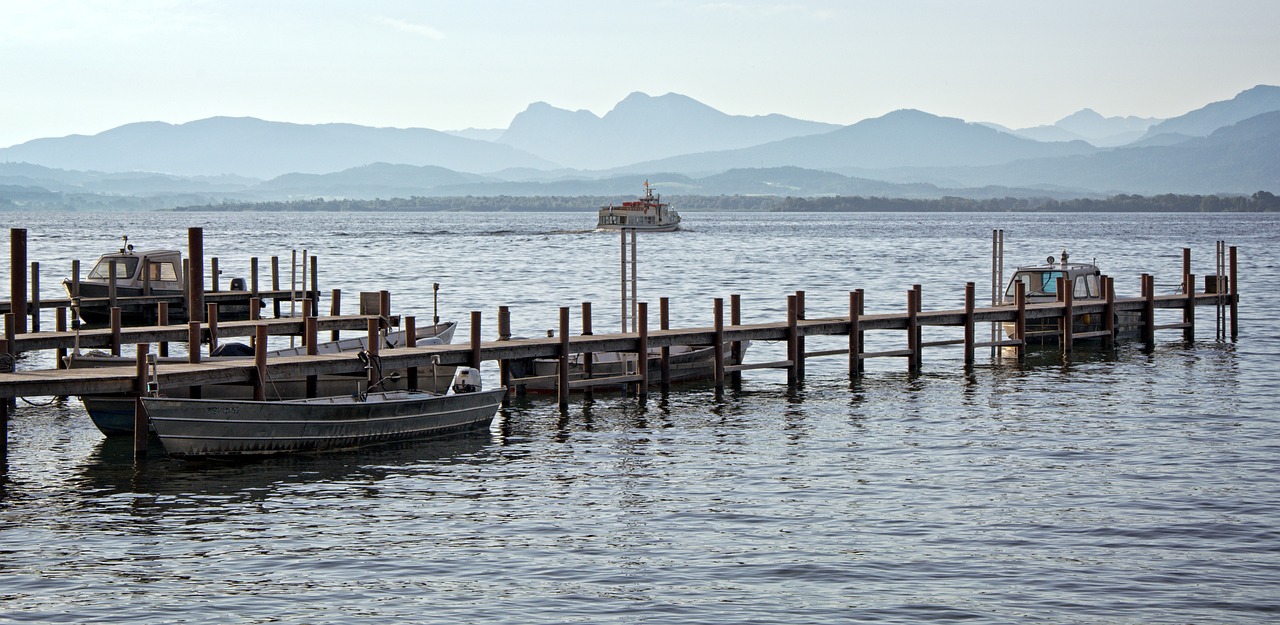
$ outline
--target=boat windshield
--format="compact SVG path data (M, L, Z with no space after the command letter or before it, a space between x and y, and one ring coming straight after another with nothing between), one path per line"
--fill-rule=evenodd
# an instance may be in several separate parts
M1016 282L1024 282L1026 295L1044 295L1057 296L1057 278L1065 278L1066 274L1062 271L1046 270L1044 271L1020 271L1015 274L1009 285L1005 295L1006 299L1012 300L1015 295Z
M114 256L101 258L89 274L88 277L92 279L97 279L106 280L110 278L110 266L113 261L116 265L116 275L117 279L124 279L133 276L137 269L139 259L135 256Z

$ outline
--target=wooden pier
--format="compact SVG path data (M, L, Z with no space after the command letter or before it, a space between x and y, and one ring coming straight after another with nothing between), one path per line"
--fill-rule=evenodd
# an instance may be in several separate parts
M647 302L636 302L634 332L592 334L589 302L582 306L582 335L570 331L570 307L561 307L558 334L543 338L511 339L508 307L499 307L496 340L482 340L482 313L472 311L468 343L380 349L379 334L393 324L403 324L412 336L416 319L391 317L388 294L382 293L376 315L318 317L313 304L304 304L304 318L239 321L219 324L216 320L140 328L71 332L16 333L15 313L6 313L2 355L41 350L108 346L118 353L120 344L136 344L135 366L86 369L58 369L0 372L0 398L145 393L151 384L161 389L226 384L252 385L259 399L270 381L333 374L372 374L367 363L375 360L382 370L416 370L435 365L480 367L482 362L498 362L503 386L515 387L523 381L509 376L508 362L548 358L558 362L556 386L560 407L568 407L570 391L627 384L642 401L650 391L649 355L657 353L663 388L667 382L669 348L679 346L714 346L709 376L718 394L743 371L769 368L786 370L789 383L804 379L806 358L846 356L850 377L864 376L867 359L902 358L909 373L921 370L924 348L962 347L965 368L973 365L978 348L1009 348L1021 359L1030 344L1048 338L1068 353L1079 340L1098 339L1110 344L1123 333L1134 333L1151 346L1158 330L1179 330L1184 340L1194 340L1198 306L1217 306L1218 338L1237 338L1236 248L1220 245L1221 270L1198 291L1191 271L1190 250L1184 250L1180 293L1156 295L1154 277L1143 274L1139 297L1116 298L1113 279L1103 276L1105 298L1073 301L1070 280L1059 285L1057 302L1029 305L1019 292L1016 305L977 307L974 282L966 285L963 309L924 310L921 286L904 289L905 308L898 312L866 314L862 289L848 292L848 314L833 317L807 318L803 290L788 296L787 319L771 323L741 324L741 297L730 297L729 325L725 323L724 299L713 300L709 326L679 329L668 328L668 299L660 299L659 328L649 329ZM349 353L265 358L267 336L279 334L302 336L303 345L316 346L319 331L364 330L371 346L363 359ZM593 378L588 363L584 379L569 380L570 356L608 352L633 353L636 370L624 374ZM201 361L202 343L216 341L218 336L253 336L257 351L254 359ZM745 363L736 358L746 341L778 341L786 344L785 360ZM151 344L187 341L188 363L152 364ZM901 349L867 352L865 334L874 331L899 331L905 334ZM848 346L820 351L806 351L805 336L845 336ZM924 341L924 327L962 327L962 339ZM1000 324L1011 328L1009 339L977 340L978 324ZM1051 336L1031 336L1027 326L1038 320L1056 320L1058 330ZM146 443L145 417L139 410L134 447L142 454ZM1106 319L1103 329L1080 332L1074 328L1085 317ZM1156 310L1180 310L1179 322L1157 323ZM6 430L8 401L0 401L0 429ZM1126 326L1115 319L1137 319ZM7 446L7 434L0 436L0 446Z

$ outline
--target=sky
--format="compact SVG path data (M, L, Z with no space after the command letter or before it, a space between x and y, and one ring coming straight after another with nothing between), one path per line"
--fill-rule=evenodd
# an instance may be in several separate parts
M0 0L0 148L38 138L97 133L131 122L160 121L176 124L216 116L244 116L303 124L340 122L383 127L502 128L534 101L604 115L631 92L683 94L730 115L780 115L846 125L904 108L1018 128L1048 124L1086 107L1107 116L1174 117L1260 84L1280 85L1280 0L830 0L756 1L468 0L124 1Z

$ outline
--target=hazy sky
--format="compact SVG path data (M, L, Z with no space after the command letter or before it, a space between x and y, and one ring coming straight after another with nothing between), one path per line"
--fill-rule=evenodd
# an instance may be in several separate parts
M902 108L1017 127L1047 124L1087 106L1107 116L1172 117L1259 84L1280 84L1280 0L851 0L614 2L606 0L307 1L80 1L0 0L0 147L40 137L97 133L125 123L156 120L177 123L213 116L246 116L302 123L347 122L366 125L447 129L504 127L532 101L603 115L630 92L681 93L732 115L779 114L846 125Z

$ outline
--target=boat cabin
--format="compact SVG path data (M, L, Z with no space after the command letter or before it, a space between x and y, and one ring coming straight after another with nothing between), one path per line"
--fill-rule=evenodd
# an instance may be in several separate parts
M1014 303L1016 283L1021 282L1025 284L1025 293L1028 301L1056 301L1058 297L1058 278L1066 278L1072 281L1072 295L1074 300L1087 299L1100 299L1104 297L1101 288L1101 272L1094 263L1068 263L1068 253L1064 250L1059 260L1055 262L1054 256L1047 257L1045 265L1018 267L1008 283L1003 299L1007 303Z
M117 286L141 287L146 284L159 289L181 290L181 252L174 250L156 250L135 252L130 245L116 253L103 254L87 276L87 281L100 281L104 283L110 280L111 264L115 264Z

